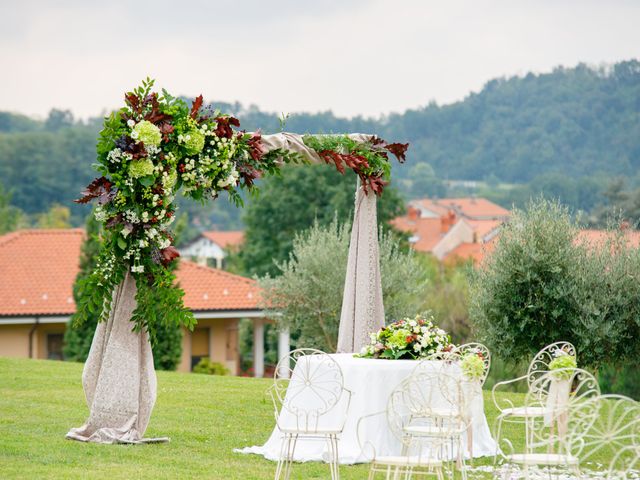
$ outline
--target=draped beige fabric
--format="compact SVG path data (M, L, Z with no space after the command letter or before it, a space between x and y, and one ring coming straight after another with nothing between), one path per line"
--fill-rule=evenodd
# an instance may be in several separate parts
M312 163L325 163L315 151L304 144L302 135L285 132L269 135L262 135L262 142L266 150L269 151L276 149L283 149L296 152L302 155L308 161ZM364 134L357 133L346 135L350 138L359 142L365 142L370 140L375 136L368 134Z
M352 227L339 330L337 353L356 353L369 343L369 334L384 326L385 321L380 270L376 204L376 196L372 193L367 195L361 187L357 187L355 203L354 219ZM271 135L263 135L262 140L267 150L279 148L299 152L310 162L319 163L323 161L315 151L306 146L301 135L286 133ZM372 139L374 135L362 134L350 134L349 137L361 143Z
M103 443L138 443L150 441L165 441L169 439L144 439L144 434L148 424L155 401L157 384L150 344L146 333L137 333L132 331L131 317L136 305L136 287L134 279L128 272L125 279L114 291L110 316L106 322L99 323L95 332L87 361L84 367L82 379L86 400L90 410L89 417L85 425L69 430L67 438L81 441Z
M83 386L90 413L85 425L69 430L67 438L81 441L104 443L135 443L168 441L167 438L145 439L144 435L155 403L157 386L150 343L146 332L132 332L131 316L136 307L136 287L134 279L128 272L125 279L114 291L110 316L107 321L98 324L83 372ZM376 217L376 198L374 194L365 195L362 188L358 188L341 318L338 352L356 352L368 342L368 334L384 324L384 313L381 290ZM298 152L311 163L323 163L315 151L305 146L301 135L286 133L261 136L267 151L279 148ZM370 140L373 136L364 134L350 134L350 138L362 142Z
M358 352L370 342L369 334L384 326L385 318L382 294L379 253L376 206L376 197L373 193L365 194L363 189L359 186L356 195L354 218L351 235L340 322L337 353L351 353Z

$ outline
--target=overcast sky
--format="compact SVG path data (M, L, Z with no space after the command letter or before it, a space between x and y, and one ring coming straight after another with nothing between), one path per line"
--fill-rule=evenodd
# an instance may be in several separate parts
M0 109L44 117L52 107L72 110L79 117L95 116L122 103L122 94L148 75L172 93L194 96L202 92L207 100L238 101L276 112L317 111L331 110L338 114L373 116L420 106L434 100L441 104L456 101L481 88L486 81L499 76L549 71L556 65L573 66L580 62L596 65L640 57L640 1L632 0L157 0L0 0Z

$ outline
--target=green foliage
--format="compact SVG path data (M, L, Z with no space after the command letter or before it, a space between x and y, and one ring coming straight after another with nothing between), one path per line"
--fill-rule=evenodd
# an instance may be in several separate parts
M20 209L12 205L11 204L11 193L6 191L1 182L0 184L0 235L13 231L21 227L24 222L24 214Z
M192 371L194 373L213 375L220 375L222 376L229 375L229 370L222 364L218 362L212 362L207 358L202 358L194 367Z
M472 267L468 264L463 262L455 263L442 263L431 255L417 254L420 260L429 274L429 280L424 297L424 308L432 311L440 326L445 330L450 333L455 343L461 344L471 340L471 335L469 323L469 273Z
M64 356L65 360L84 362L87 358L99 317L107 318L111 302L103 302L104 298L109 298L123 276L123 272L119 272L109 281L105 283L99 281L99 277L91 274L99 265L103 231L99 222L90 214L86 226L87 238L83 244L80 262L80 270L74 286L74 298L78 309L65 329ZM175 370L179 364L182 352L182 331L178 323L170 316L175 314L164 302L164 295L167 291L174 295L183 295L174 287L167 289L144 289L142 294L138 293L136 300L149 302L146 311L153 315L156 321L150 332L154 340L152 344L155 369Z
M297 339L296 347L313 347L328 351L335 351L344 285L350 234L348 224L335 221L324 227L317 222L307 231L294 236L292 253L288 261L279 265L280 276L273 278L268 276L261 279L260 284L264 291L264 304L279 312L278 321L291 329L292 339ZM425 273L413 252L401 252L396 241L389 234L382 234L380 240L380 259L383 296L387 321L407 316L413 316L419 309L426 282Z
M443 195L439 178L480 180L492 178L505 182L525 184L506 189L486 189L477 193L508 208L513 203L522 208L531 197L543 192L578 210L589 211L596 207L606 178L615 175L636 176L640 162L640 126L635 105L640 92L640 62L633 60L600 69L580 65L575 68L558 68L550 73L491 80L480 92L454 104L441 106L432 104L379 120L356 117L348 119L335 117L331 112L293 114L287 118L287 130L303 134L310 132L367 132L411 142L407 165L394 170L394 183L408 197ZM13 205L30 214L46 211L53 202L68 206L78 190L92 178L91 164L95 158L95 139L102 123L101 118L82 123L59 112L49 114L48 124L61 117L55 133L45 128L45 122L6 112L0 112L0 179L14 190ZM216 202L205 209L191 202L189 213L194 222L199 219L203 228L239 228L239 212L232 203ZM248 132L261 127L267 134L281 131L279 115L236 103L214 102L218 110L237 112ZM81 225L89 209L79 205L72 205L72 225ZM432 177L422 165L433 167L438 178Z
M70 222L71 216L69 208L58 204L53 204L46 213L42 213L37 216L37 226L40 228L70 228L71 226Z
M494 252L472 276L471 295L471 319L478 335L497 356L512 361L530 357L547 344L560 340L566 340L579 343L579 328L581 324L582 312L578 299L579 282L577 269L581 252L574 244L577 230L566 208L555 202L540 200L530 204L526 211L514 210L510 221L502 227Z
M577 348L580 365L597 368L606 364L624 365L636 361L640 353L640 277L640 249L631 243L623 231L612 231L607 238L591 243L577 240L577 226L566 208L555 202L539 200L530 204L526 211L514 210L511 220L503 226L494 252L473 275L471 289L471 319L478 334L498 357L512 362L527 359L544 346L559 340L570 340Z
M262 276L266 274L277 275L279 271L275 264L287 260L292 249L295 235L299 232L308 228L316 221L321 225L328 225L337 214L341 221L351 220L356 183L356 176L351 171L343 175L326 165L304 165L283 169L280 176L266 178L260 188L260 196L247 202L245 221L246 226L245 241L240 256L246 273ZM404 205L402 200L393 188L387 187L378 202L378 223L385 226L388 221L404 211Z
M462 358L460 365L460 367L465 377L472 380L481 378L484 373L484 363L481 357L475 353L469 353Z
M578 302L582 310L581 322L577 329L580 333L581 341L578 358L580 365L587 361L592 365L612 364L621 367L634 363L640 356L640 277L640 249L629 240L624 230L610 228L608 237L585 245L579 261L580 278Z

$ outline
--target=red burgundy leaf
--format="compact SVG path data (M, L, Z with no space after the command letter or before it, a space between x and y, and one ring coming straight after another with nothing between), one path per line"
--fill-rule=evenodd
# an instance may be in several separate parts
M162 256L162 261L163 265L167 266L170 263L175 259L179 257L180 255L177 249L173 246L170 246L160 250L160 252Z
M83 204L87 203L93 199L102 197L103 195L107 195L111 190L112 185L110 181L105 177L101 177L93 180L86 188L81 194L82 196L78 199L74 200L75 203Z
M262 144L261 135L260 131L256 131L253 135L247 142L249 148L249 152L253 160L259 162L264 154L265 153L264 148Z
M190 115L191 119L196 119L198 112L202 106L203 102L203 96L199 95L194 101L191 108Z
M219 138L232 138L233 132L231 125L238 127L240 126L239 120L233 117L229 116L222 116L216 118L217 126L214 132Z
M144 119L152 123L156 124L166 120L170 120L173 116L165 114L160 110L160 106L157 93L154 92L146 97L144 103L145 107L149 104L151 104L151 109L144 117Z
M384 148L394 155L401 164L406 160L406 152L409 146L408 142L404 144L400 143L394 143L390 144L387 144Z
M130 107L133 111L139 114L141 113L142 108L140 102L140 100L138 96L131 92L125 94L125 101Z

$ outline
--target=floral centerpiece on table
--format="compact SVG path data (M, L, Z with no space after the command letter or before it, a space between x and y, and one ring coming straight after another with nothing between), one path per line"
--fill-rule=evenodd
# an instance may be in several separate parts
M364 358L399 359L417 359L424 358L435 353L452 350L453 346L449 335L443 330L435 325L431 314L420 314L412 318L404 318L381 328L378 332L371 334L371 343L363 348L358 356Z

